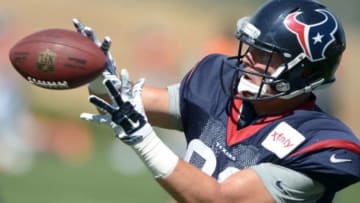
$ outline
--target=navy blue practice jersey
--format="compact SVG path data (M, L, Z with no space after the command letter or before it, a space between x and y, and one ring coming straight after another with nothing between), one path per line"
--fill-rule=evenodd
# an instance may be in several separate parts
M238 128L239 110L243 102L239 99L233 99L222 90L220 76L221 66L225 57L221 55L210 55L198 63L186 76L181 82L180 91L180 111L188 146L188 152L185 159L211 176L217 179L230 168L242 169L262 163L269 162L276 164L301 172L322 183L327 188L322 203L331 200L337 191L360 180L360 142L349 128L337 119L322 112L315 104L315 95L310 103L293 111L279 115L260 118L246 127ZM225 63L223 73L223 80L226 87L230 87L235 70Z

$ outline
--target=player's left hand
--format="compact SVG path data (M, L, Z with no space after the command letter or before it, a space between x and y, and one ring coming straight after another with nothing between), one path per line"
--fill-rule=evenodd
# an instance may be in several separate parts
M89 84L89 89L91 93L99 95L106 94L106 90L102 84L105 79L112 81L116 88L120 87L121 83L119 79L116 74L116 63L111 54L110 49L112 42L110 37L106 36L104 38L103 42L100 41L91 27L86 26L80 22L81 21L75 18L73 20L73 24L77 32L88 38L94 42L104 53L106 57L107 65L107 66L103 74L98 77Z
M105 79L104 83L113 101L114 105L112 105L98 97L93 95L89 96L89 101L97 107L103 110L107 114L101 115L95 115L86 113L82 113L80 117L85 120L88 120L93 122L97 122L101 124L107 124L113 129L116 134L116 136L126 143L130 145L136 144L153 131L152 128L148 122L145 114L141 98L141 93L144 82L143 78L136 83L132 89L132 100L137 102L124 101L119 91L115 87L111 81Z

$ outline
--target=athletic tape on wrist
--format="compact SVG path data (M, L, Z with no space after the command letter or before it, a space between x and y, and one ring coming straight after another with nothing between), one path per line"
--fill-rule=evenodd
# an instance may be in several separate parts
M176 166L179 159L177 155L166 146L155 133L153 130L149 135L145 137L143 141L132 146L152 173L155 178L165 178L172 173Z

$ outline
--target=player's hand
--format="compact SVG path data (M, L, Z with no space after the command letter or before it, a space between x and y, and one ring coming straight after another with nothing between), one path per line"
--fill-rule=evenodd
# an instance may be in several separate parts
M121 98L126 102L128 101L134 106L137 111L144 115L145 115L145 113L140 95L141 95L145 80L144 78L139 79L133 86L133 84L130 79L128 72L126 69L122 69L120 75L120 88L115 88L119 90L120 90ZM112 124L111 117L110 115L105 112L102 111L102 109L98 109L103 113L101 114L96 115L87 113L82 113L80 117L85 120L95 123L108 125L116 131L116 134L121 134L121 129L118 128L118 126ZM104 84L101 84L103 85L105 90L106 90Z
M120 87L121 83L119 79L116 74L116 63L114 60L110 51L110 49L112 42L110 37L106 36L102 42L98 39L94 31L91 27L86 26L79 21L78 19L74 18L73 20L73 24L77 32L88 38L94 42L104 53L106 57L107 65L106 69L105 70L102 75L101 75L91 82L89 84L89 89L92 94L101 95L105 94L107 93L105 88L103 84L102 84L105 79L109 80L114 84L116 88Z
M121 83L120 90L121 97L125 102L128 101L134 106L137 111L144 115L145 113L142 102L141 98L137 95L141 95L143 88L145 80L144 78L140 78L134 85L130 78L128 71L125 69L121 69L120 75L120 79Z
M131 93L133 101L137 101L136 104L132 104L132 102L128 101L124 101L120 93L111 81L105 79L104 83L107 89L109 94L113 101L114 105L112 105L98 97L93 95L89 96L89 101L97 107L103 110L107 114L101 115L94 115L86 113L81 114L80 118L87 120L100 123L109 125L115 132L117 137L126 143L132 145L137 143L154 131L147 121L146 115L143 113L144 111L141 98L141 93L144 81L143 78L136 83L132 89Z
M166 146L158 137L151 126L147 121L146 116L143 112L143 105L141 99L141 92L144 80L140 80L131 89L132 101L138 101L135 105L130 102L130 100L125 101L119 91L110 80L105 80L104 83L111 99L113 100L113 105L92 94L88 100L98 108L103 110L107 114L98 116L85 113L81 114L81 118L86 119L98 119L99 123L105 123L114 129L117 137L132 148L142 160L156 178L164 178L170 175L174 170L178 163L179 157Z
M111 115L107 113L105 114L98 114L82 113L80 116L81 119L94 123L110 126L108 127L112 128L116 135L121 137L126 135L123 130L123 129L114 123L113 123L111 119Z

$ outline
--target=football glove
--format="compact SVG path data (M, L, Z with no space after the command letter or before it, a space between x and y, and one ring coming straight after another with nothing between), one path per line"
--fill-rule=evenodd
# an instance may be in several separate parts
M92 28L84 25L78 19L74 18L73 20L73 24L77 32L88 38L94 42L104 53L106 57L107 65L105 69L102 74L92 81L90 82L88 87L90 92L90 93L98 95L103 95L107 93L105 88L102 83L105 79L109 80L113 83L116 88L120 87L121 83L119 79L116 74L116 63L114 60L110 51L110 49L112 42L110 37L106 36L103 41L104 42L100 42Z
M126 102L123 98L121 94L110 80L105 79L104 83L113 101L113 105L112 105L98 97L93 95L89 96L89 101L93 104L100 109L106 113L96 115L87 113L83 113L79 116L85 120L101 124L105 124L111 127L114 131L117 137L123 141L128 144L134 144L141 140L152 131L151 126L147 123L147 119L144 110L141 98L141 94L144 83L144 79L140 79L134 86L129 88L127 95L128 97Z
M116 136L125 143L132 147L134 150L153 174L155 178L164 178L170 175L174 171L179 159L177 155L173 152L160 140L147 120L141 99L141 92L144 80L137 82L131 90L132 101L137 101L136 106L129 101L124 101L121 95L114 85L110 80L105 80L104 83L112 99L114 104L112 105L98 97L93 95L89 96L89 101L97 107L103 110L107 114L103 115L97 115L99 122L109 124L110 127L114 129ZM80 116L87 121L87 118L94 119L95 115L84 113Z

